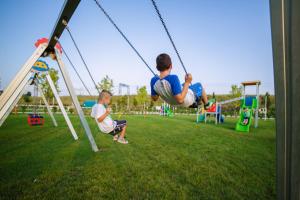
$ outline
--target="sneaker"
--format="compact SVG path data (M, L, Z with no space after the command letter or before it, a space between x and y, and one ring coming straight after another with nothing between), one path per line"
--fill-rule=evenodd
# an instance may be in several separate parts
M118 142L122 144L128 144L128 141L123 138L119 137L117 141Z
M204 105L204 109L206 110L210 109L213 104L213 102L208 102L208 103Z
M116 135L113 137L113 141L117 141L119 137L120 136Z

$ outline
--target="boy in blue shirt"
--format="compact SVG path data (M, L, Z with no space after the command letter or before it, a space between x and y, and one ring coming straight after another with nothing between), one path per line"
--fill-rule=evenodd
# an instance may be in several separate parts
M153 101L157 101L160 96L167 103L172 105L176 105L184 107L197 108L201 101L204 103L204 108L207 109L213 104L208 101L206 93L204 89L200 83L196 83L191 86L192 79L192 75L188 73L185 77L185 81L183 85L181 85L179 79L177 75L171 75L172 65L171 57L167 54L163 53L158 56L156 60L156 67L160 74L152 78L150 83L151 87L151 97Z

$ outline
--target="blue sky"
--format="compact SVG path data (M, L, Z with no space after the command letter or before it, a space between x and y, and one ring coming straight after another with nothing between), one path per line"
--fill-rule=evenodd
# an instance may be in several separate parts
M157 0L157 3L171 33L183 60L189 72L193 74L194 81L201 81L208 93L228 93L231 84L238 84L243 81L252 80L262 80L261 93L268 91L274 94L269 6L267 0L253 0L249 1L233 0L224 1L214 0ZM108 75L113 79L116 85L121 82L131 85L133 91L138 86L148 85L152 75L119 34L97 8L93 0L82 0L69 24L75 38L89 66L96 81L100 81L103 76ZM34 43L38 38L50 36L64 0L0 0L0 25L1 29L0 38L0 76L2 80L2 87L6 87L9 82L34 50ZM100 2L140 52L148 63L155 69L155 58L160 53L165 52L171 55L174 68L173 72L179 75L181 81L184 81L184 72L180 65L173 49L154 10L150 0L102 0ZM59 40L67 51L89 87L93 88L92 82L89 78L66 31ZM77 93L83 93L83 86L70 67L68 67ZM51 67L57 68L57 64L46 58ZM65 88L61 79L60 85L64 94ZM248 92L253 93L254 89Z

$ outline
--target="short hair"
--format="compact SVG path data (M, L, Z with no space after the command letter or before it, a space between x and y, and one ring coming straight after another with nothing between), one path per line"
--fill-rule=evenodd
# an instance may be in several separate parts
M104 97L109 96L111 96L109 97L113 96L111 92L107 90L103 90L99 93L99 97L98 100L102 100Z
M167 70L171 67L172 63L171 58L168 54L164 53L163 53L159 55L158 55L156 59L156 67L158 71L163 71Z

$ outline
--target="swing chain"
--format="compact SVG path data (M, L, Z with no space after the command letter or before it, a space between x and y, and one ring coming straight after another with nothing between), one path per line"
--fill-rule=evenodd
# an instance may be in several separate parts
M59 43L61 47L63 52L70 64L73 69L83 85L85 89L88 93L91 97L92 95L88 88L84 82L82 78L79 73L75 67L73 63L64 49L60 43Z
M69 25L66 25L66 29L69 34L70 37L80 57L90 77L95 87L98 92L99 93L100 93L99 88L97 86L96 82L93 77L85 60L83 57L81 52L73 36L69 27L67 26ZM63 21L64 23L64 20Z
M177 49L173 40L165 23L158 8L156 3L155 0L151 0L152 3L160 20L165 30L172 45L182 66L186 74L188 74L188 73L185 66Z
M37 100L38 96L38 87L37 83L38 73L35 73L33 79L32 83L33 81L34 90L33 88L34 95L33 93L34 99L34 103L33 101L34 106L33 110L34 114L35 115L39 114L37 112L38 108L37 110L38 105L36 104L38 104Z
M117 30L126 41L133 50L146 66L151 72L154 76L158 76L155 73L148 64L145 60L133 45L121 30L113 20L111 17L105 10L101 5L98 0L94 0L99 9L100 9L107 18L111 23Z

